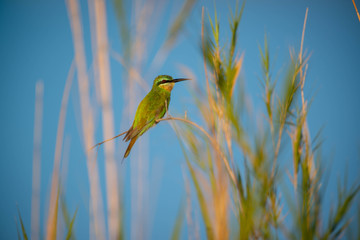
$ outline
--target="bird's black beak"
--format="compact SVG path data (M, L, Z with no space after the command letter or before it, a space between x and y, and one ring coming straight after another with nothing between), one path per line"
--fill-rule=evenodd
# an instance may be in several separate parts
M179 78L177 79L173 79L168 81L168 82L172 82L175 83L183 81L189 80L191 79L183 78Z

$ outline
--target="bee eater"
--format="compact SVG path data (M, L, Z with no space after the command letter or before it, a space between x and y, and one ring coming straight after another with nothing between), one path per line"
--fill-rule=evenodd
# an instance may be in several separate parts
M136 140L150 128L157 124L156 120L161 119L165 114L167 110L169 105L171 92L176 82L184 81L190 79L182 78L174 79L168 75L158 75L155 79L151 90L140 103L137 109L133 123L129 130L127 132L123 140L130 141L123 158L124 159L128 156Z

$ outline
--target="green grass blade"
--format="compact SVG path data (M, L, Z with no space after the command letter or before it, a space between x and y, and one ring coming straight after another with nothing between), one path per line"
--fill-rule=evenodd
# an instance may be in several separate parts
M18 240L21 240L20 230L19 229L17 221L15 220L16 227Z
M195 187L196 192L200 207L200 209L204 222L206 230L207 239L211 239L210 240L214 239L214 232L212 226L210 217L205 198L202 192L202 190L198 180L196 176L196 172L191 163L186 152L184 144L180 133L177 129L175 125L174 126L174 130L178 139L189 169L190 174Z
M175 19L170 28L168 32L167 40L166 41L166 45L171 46L173 45L180 32L184 25L196 1L197 0L186 0L180 12Z
M69 212L66 203L65 198L62 196L60 196L60 200L61 206L62 214L66 227L68 230L67 236L66 239L71 239L75 240L76 239L75 236L72 231L74 220L78 210L78 207L76 210L72 218L70 218Z
M23 239L27 240L28 239L25 228L20 212L19 208L17 208L18 212L19 219L20 221L21 227L23 238ZM18 235L19 237L19 234Z
M190 162L187 158L186 160L190 173L192 179L195 187L201 211L206 229L207 239L214 239L214 233L212 227L211 221L208 210L206 201L201 189L201 187L196 176L196 175L195 171Z
M118 19L120 30L120 34L122 45L123 53L125 61L127 61L130 59L132 46L131 32L130 25L127 20L128 15L126 10L125 1L123 0L113 0L114 8L116 15Z
M68 209L66 203L65 199L62 195L61 197L61 201L60 199L61 205L62 215L65 223L67 227L68 228L69 228L71 221Z
M359 186L349 194L346 197L344 201L340 204L339 204L334 218L330 228L330 229L332 233L343 219L345 215L349 209L353 200L359 191L360 190L360 186Z
M68 227L68 232L66 236L66 240L73 239L74 239L72 231L75 220L77 214L78 208L75 211L75 212L70 223Z
M175 224L173 230L171 238L173 240L179 240L181 236L181 231L184 219L185 213L185 207L184 200L180 207L178 211Z

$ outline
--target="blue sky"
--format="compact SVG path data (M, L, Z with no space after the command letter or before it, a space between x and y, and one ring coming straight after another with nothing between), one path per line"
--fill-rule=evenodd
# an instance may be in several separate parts
M348 185L359 181L360 162L360 95L358 91L360 84L360 24L351 1L276 1L254 0L247 3L240 26L239 37L239 51L244 53L243 78L255 112L262 110L261 89L257 77L261 75L260 56L257 46L263 42L265 32L268 36L270 51L276 62L273 73L284 72L290 46L299 49L305 11L308 6L309 10L304 46L311 54L306 85L306 96L313 99L308 118L310 130L313 134L323 126L324 145L322 151L331 171L328 195L329 199L336 197L331 189L336 188L337 178L348 179ZM0 176L0 239L14 239L16 235L15 217L17 204L21 211L27 231L30 232L31 190L35 93L35 85L38 80L44 81L44 100L41 178L41 219L43 223L46 212L54 154L57 127L61 100L66 79L74 54L70 25L65 2L39 0L29 1L15 0L2 0L0 4L0 76L1 82L0 95L1 127ZM149 233L153 239L168 238L181 200L185 196L183 179L184 159L176 137L168 123L161 123L144 135L143 143L148 143L150 172L146 177L150 187L149 196L151 206ZM66 197L71 213L79 206L79 212L76 221L76 233L79 239L88 238L88 181L84 154L80 137L77 86L74 81L70 97L65 133L70 140L69 160L66 184ZM179 64L188 66L195 75L200 84L204 82L203 64L199 49L200 37L201 5L212 15L214 6L206 1L199 1L195 6L175 46L164 64L157 72L147 69L146 81L150 85L157 74L170 74L176 77L183 77ZM126 131L130 123L122 116L125 105L123 94L124 84L122 80L123 67L111 57L115 132ZM173 92L170 110L174 115L193 110L190 92L191 85L185 82L177 85ZM165 6L169 9L160 25L148 53L149 60L153 57L157 48L166 36L168 25L181 5L181 0ZM107 2L109 45L117 52L121 51L118 25L111 0ZM229 6L234 6L234 1L216 1L222 36L225 42L231 37L228 28ZM81 2L87 60L88 64L92 63L89 18L86 0ZM123 175L125 206L130 209L129 184L130 163L118 164L119 175ZM105 189L104 168L100 150L99 166L102 188ZM118 163L126 146L119 139L116 143ZM147 92L139 91L139 101ZM102 127L98 115L97 128ZM96 139L101 140L103 135L97 134ZM150 67L147 60L144 68Z

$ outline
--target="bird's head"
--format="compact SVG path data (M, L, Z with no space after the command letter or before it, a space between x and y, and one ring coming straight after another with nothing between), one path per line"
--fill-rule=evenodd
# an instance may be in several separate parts
M183 78L173 79L171 76L167 75L160 75L156 77L153 84L153 87L159 87L168 91L171 92L175 83L178 82L187 80L191 80L189 79Z

